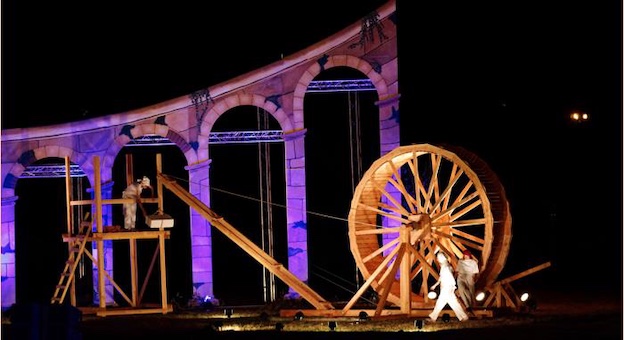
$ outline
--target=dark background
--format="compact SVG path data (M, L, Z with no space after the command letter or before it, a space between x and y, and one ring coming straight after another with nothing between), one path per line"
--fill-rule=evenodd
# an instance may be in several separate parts
M448 143L462 146L482 157L498 175L510 200L513 222L513 240L504 277L551 260L554 266L518 284L537 284L558 290L622 292L622 3L589 1L564 2L510 1L495 4L455 3L422 3L398 1L398 14L401 136L403 145L414 143ZM359 1L344 9L334 8L332 1L222 3L165 5L109 2L102 4L29 3L12 1L2 3L2 129L49 125L122 112L157 103L202 89L271 63L311 45L351 24L381 5L384 1ZM337 190L338 181L309 199L309 211L338 217L323 224L316 215L308 216L311 242L325 234L326 228L343 228L328 248L336 247L348 258L344 221L350 200L349 184ZM320 130L324 124L306 116L310 145L315 139L319 148L309 151L308 184L336 175L327 171L327 163L337 165L343 151L326 152L325 140L313 134L341 136L340 131ZM332 261L334 253L317 252L310 246L311 271L319 269L340 277L331 281L354 280L350 260ZM236 169L250 168L249 164L214 160L214 176L227 178ZM244 208L230 212L230 205L214 200L216 210L240 219ZM588 112L590 121L580 124L569 121L571 111ZM224 148L223 155L256 155L254 150ZM247 196L244 185L225 188ZM345 293L343 289L318 288L329 294ZM233 266L242 272L250 271L242 261ZM237 175L234 181L256 175L245 173ZM322 199L333 194L336 200Z

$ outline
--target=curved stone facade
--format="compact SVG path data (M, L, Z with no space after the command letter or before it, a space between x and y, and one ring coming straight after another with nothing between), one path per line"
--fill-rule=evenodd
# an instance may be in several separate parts
M307 281L307 244L306 225L305 168L305 145L304 96L311 81L322 72L334 67L343 66L358 70L371 80L377 92L380 122L380 150L383 155L400 144L398 112L399 108L397 40L395 17L396 1L390 1L370 16L383 26L372 41L363 40L362 23L358 22L302 51L262 68L192 94L140 109L87 120L50 126L2 131L2 308L8 308L15 302L15 251L15 217L15 186L25 168L36 161L51 157L68 158L87 174L90 183L95 183L93 157L101 159L101 180L105 196L110 196L113 163L122 148L133 139L147 135L167 136L182 151L187 161L191 193L210 207L209 187L209 135L220 116L234 107L248 105L262 108L277 120L284 134L286 192L288 233L288 247L299 251L289 252L288 268L303 281ZM198 294L213 296L212 259L210 224L198 215L190 213L193 284ZM107 247L104 256L112 256L112 247ZM105 224L109 226L113 216L105 216Z

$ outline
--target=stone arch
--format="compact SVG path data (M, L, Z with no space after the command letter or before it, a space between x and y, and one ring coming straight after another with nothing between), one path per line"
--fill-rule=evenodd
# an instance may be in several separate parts
M364 59L350 55L337 55L333 56L329 56L324 64L316 63L312 64L302 75L295 89L293 97L293 118L296 129L304 129L304 97L309 84L317 76L323 71L334 67L343 66L349 67L358 70L371 80L376 89L379 98L384 98L388 96L388 86L386 81L378 71L374 69L372 65Z
M83 154L70 148L56 145L49 145L29 150L21 154L17 162L13 163L13 164L5 177L2 188L6 194L13 195L17 181L27 167L39 160L52 157L61 158L69 157L70 161L81 166L85 158Z
M102 162L102 166L108 169L112 169L116 158L122 148L133 139L149 134L153 134L165 137L178 146L183 153L187 161L187 164L193 164L198 162L197 152L190 143L188 143L182 135L165 125L150 123L131 126L128 132L119 134L104 153L104 158ZM112 173L103 174L102 182L106 182L111 180Z
M238 106L249 105L258 107L263 109L274 117L278 122L283 131L292 131L294 128L292 121L280 105L267 97L258 94L238 93L226 97L222 99L217 100L215 104L206 115L205 119L201 123L201 127L202 135L208 136L218 118L223 114L230 109Z

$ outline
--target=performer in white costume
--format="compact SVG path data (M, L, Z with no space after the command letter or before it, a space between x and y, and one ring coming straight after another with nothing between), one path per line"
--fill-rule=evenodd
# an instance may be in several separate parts
M463 259L458 260L457 273L458 294L464 303L465 307L470 310L474 307L475 301L475 283L479 270L478 263L477 261L468 250L463 250Z
M455 313L456 317L461 321L465 321L469 318L460 303L456 295L455 296L456 282L453 274L453 270L446 256L440 250L437 255L437 260L440 265L439 279L437 281L429 290L433 290L440 284L440 292L433 310L429 315L431 321L435 322L443 308L448 304Z
M142 191L147 188L152 189L149 178L143 175L143 179L139 179L134 183L130 184L122 193L122 198L130 198L135 199L133 203L123 203L124 223L124 228L127 230L135 230L136 218L137 203L140 198Z

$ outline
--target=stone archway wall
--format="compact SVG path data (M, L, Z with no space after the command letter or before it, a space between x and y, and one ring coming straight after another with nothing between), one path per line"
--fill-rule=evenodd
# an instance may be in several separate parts
M303 101L308 84L322 71L332 67L345 66L357 69L371 79L379 96L381 151L382 155L399 145L398 112L398 61L395 17L396 3L391 0L376 11L376 18L383 26L382 32L371 41L364 39L361 20L308 48L264 67L205 89L207 110L200 114L191 94L139 109L72 123L22 129L2 130L2 264L2 308L8 308L15 302L14 229L15 183L25 168L35 160L47 157L63 157L67 155L87 173L92 184L94 180L93 157L98 156L101 160L101 180L104 187L111 182L113 163L120 150L132 139L149 134L165 136L175 143L185 155L190 182L189 191L209 206L209 169L210 163L208 137L216 120L229 109L241 105L253 105L264 109L276 118L284 133L285 162L289 259L288 268L303 281L307 281L307 253L305 169L305 126L303 110ZM200 216L191 211L191 232L193 283L197 294L213 296L210 225Z

